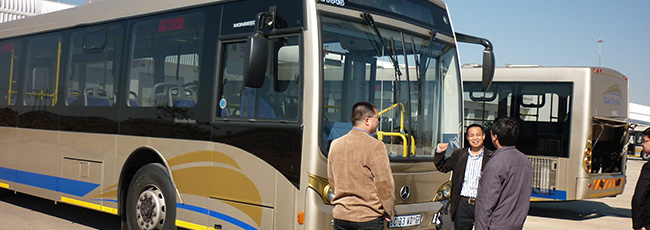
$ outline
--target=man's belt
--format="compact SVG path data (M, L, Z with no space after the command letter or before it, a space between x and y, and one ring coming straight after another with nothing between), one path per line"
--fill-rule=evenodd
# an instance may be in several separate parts
M467 203L471 205L475 205L476 203L476 198L469 197L463 196L461 196L460 199L466 201L467 201Z

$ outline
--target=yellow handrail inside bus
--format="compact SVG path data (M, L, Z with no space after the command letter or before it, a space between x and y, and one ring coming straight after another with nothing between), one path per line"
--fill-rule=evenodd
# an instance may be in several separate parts
M13 72L14 60L15 56L14 55L15 49L12 48L11 58L10 65L10 77L9 81L8 98L8 105L13 105L11 102L11 97L12 93L17 93L17 91L12 90L12 86L14 82L15 83L13 80Z
M415 156L415 140L413 136L411 135L403 134L400 132L391 132L377 131L377 136L379 140L383 140L384 135L385 136L395 136L400 137L402 138L403 150L403 157L408 157L408 153L407 136L411 136L411 154ZM404 111L405 113L404 105L401 103L397 103L385 109L378 113L378 117L385 113L395 108L400 107L400 131L404 130Z
M399 106L400 106L401 110L400 111L400 130L403 130L404 128L404 111L405 111L404 107L402 103L397 103L385 109L378 113L378 116L380 116L385 113Z
M52 106L56 105L57 101L57 99L59 84L60 71L61 57L62 50L61 49L62 43L61 39L59 39L58 46L57 61L55 85L54 95L53 99Z
M62 51L61 48L62 44L61 40L59 40L58 45L57 57L56 72L55 84L54 93L50 94L45 93L44 90L40 90L40 92L27 92L24 94L36 96L40 97L40 100L44 100L44 97L52 97L52 105L50 106L55 106L57 102L57 98L59 85L60 72L61 56Z
M407 142L407 135L397 132L388 132L378 131L377 134L379 140L382 140L384 136L395 136L400 137L402 138L403 152L403 157L408 157L408 153L407 151L408 147ZM413 136L410 136L411 138L412 143L411 148L411 154L415 156L415 140Z

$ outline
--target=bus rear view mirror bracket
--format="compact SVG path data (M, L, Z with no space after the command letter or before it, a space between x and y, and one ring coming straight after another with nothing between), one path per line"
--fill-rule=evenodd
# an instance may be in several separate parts
M495 68L495 58L493 52L493 47L491 42L487 39L473 36L460 33L455 33L457 41L466 43L475 44L479 44L484 46L482 62L483 62L482 67L482 91L487 91L491 84L494 76Z
M256 30L255 34L248 36L246 44L247 52L244 65L244 85L248 87L259 88L263 85L266 72L268 56L268 40L267 35L264 31L265 27L273 28L276 16L275 7L271 7L269 13L265 12L258 13L255 23Z

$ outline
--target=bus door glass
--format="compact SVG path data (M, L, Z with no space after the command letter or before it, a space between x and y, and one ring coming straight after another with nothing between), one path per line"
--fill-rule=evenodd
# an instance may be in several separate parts
M569 157L570 114L570 97L572 90L572 83L518 83L518 91L516 99L516 105L517 117L520 121L520 135L517 142L517 146L519 150L528 155L533 155L563 157Z

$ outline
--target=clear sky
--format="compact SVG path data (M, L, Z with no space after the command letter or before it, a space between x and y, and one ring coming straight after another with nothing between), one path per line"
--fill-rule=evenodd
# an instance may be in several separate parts
M528 1L508 0L481 1L477 0L447 0L447 4L455 31L486 38L493 43L497 66L508 64L532 64L546 66L598 66L599 58L599 48L598 39L603 39L601 46L601 66L615 69L628 77L630 82L630 101L636 103L650 106L650 22L650 0L621 0L617 1L595 0L584 1L572 0L532 0ZM481 63L482 46L460 44L461 63ZM61 0L68 3L82 4L85 0Z
M474 0L446 0L454 28L458 32L486 38L493 43L497 67L507 64L532 64L546 66L598 66L599 56L599 48L598 39L603 39L601 53L601 66L615 69L629 78L631 102L650 106L650 0L625 0L615 1L593 0L586 1L568 0L527 1L511 0L482 1ZM461 63L481 63L482 46L459 44Z

